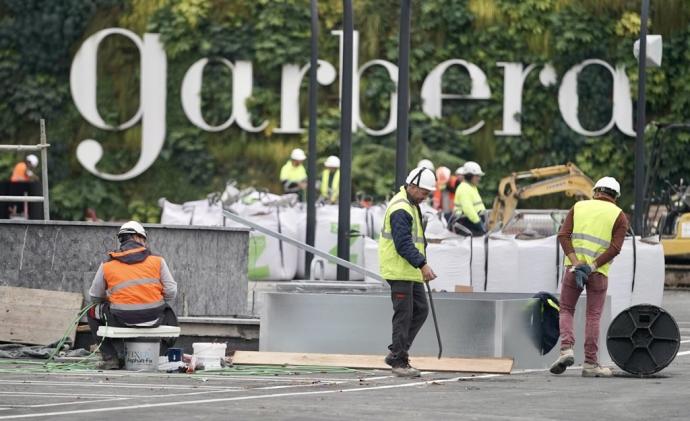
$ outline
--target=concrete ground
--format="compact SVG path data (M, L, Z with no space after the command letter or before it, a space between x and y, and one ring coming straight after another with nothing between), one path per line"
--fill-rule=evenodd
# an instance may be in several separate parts
M334 419L358 420L367 418L378 420L436 419L526 420L543 419L564 420L611 419L690 419L688 387L690 376L690 291L666 291L663 305L675 318L681 328L682 344L675 362L654 377L641 379L622 374L612 379L585 379L576 366L559 377L543 371L519 371L509 375L482 375L425 373L421 379L398 379L383 371L367 371L287 375L147 374L118 371L110 372L30 373L15 372L8 363L0 365L0 419L104 419L108 420L137 419L170 419L311 420Z

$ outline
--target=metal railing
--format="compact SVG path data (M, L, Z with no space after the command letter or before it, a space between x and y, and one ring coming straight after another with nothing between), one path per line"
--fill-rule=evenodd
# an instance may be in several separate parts
M45 123L45 119L40 119L40 143L36 145L0 145L0 151L14 151L18 152L27 151L40 151L41 159L40 163L41 167L42 196L0 196L0 202L24 202L25 204L29 202L43 202L43 214L45 220L50 220L49 199L47 149L50 146L47 142Z
M384 279L377 273L371 271L361 266L352 263L348 261L332 255L307 244L267 228L231 212L223 210L224 216L236 222L256 230L262 233L270 236L311 253L324 259L330 262L360 273L366 278L371 278L383 283Z

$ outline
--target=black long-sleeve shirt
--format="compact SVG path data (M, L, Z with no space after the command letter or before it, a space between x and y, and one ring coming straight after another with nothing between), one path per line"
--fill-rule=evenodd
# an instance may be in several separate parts
M391 231L395 247L398 254L409 262L414 268L422 268L426 263L426 258L416 247L411 235L413 222L412 216L404 210L400 209L392 213L390 217ZM418 208L414 207L414 211L419 212Z

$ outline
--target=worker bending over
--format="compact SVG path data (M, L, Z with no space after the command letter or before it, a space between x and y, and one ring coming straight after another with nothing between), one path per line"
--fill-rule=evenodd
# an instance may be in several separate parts
M302 163L307 159L303 149L297 148L292 150L289 161L281 168L280 175L280 179L285 193L298 193L302 201L304 194L307 184L307 172Z
M321 196L326 203L333 204L338 202L340 173L339 169L340 165L340 161L338 157L332 155L327 158L324 164L325 169L322 174L321 184L320 188Z
M92 334L101 345L100 349L104 359L100 365L100 369L117 369L122 367L116 347L110 339L97 336L98 327L104 325L120 327L155 327L161 325L177 326L177 319L169 304L175 299L177 292L177 285L163 257L153 255L147 246L147 235L142 225L135 221L130 221L121 226L117 236L120 244L119 251L109 253L109 260L99 266L89 292L92 302L97 305L89 310L87 317ZM161 356L174 344L175 338L164 338L161 350Z
M561 343L561 355L550 368L552 374L562 374L574 361L573 347L575 343L573 325L573 318L578 298L585 287L587 292L585 339L584 343L585 357L582 373L582 377L612 377L611 369L600 366L598 359L598 347L601 315L605 303L608 284L608 271L613 258L620 253L628 227L628 221L624 214L616 204L616 200L620 195L620 185L613 177L602 177L594 186L594 199L577 202L569 212L558 234L558 239L566 257L565 261L566 269L563 278L560 300L560 312L559 319Z
M484 214L486 210L477 187L484 173L481 169L480 165L472 161L468 161L458 170L464 178L456 190L454 199L456 212L457 222L468 229L474 236L480 236L486 234L485 223L485 216Z
M389 203L385 214L384 223L379 242L380 273L390 286L394 313L392 321L392 343L388 348L390 352L385 358L385 362L392 367L393 373L398 376L409 377L416 377L420 375L419 371L410 365L408 352L415 337L424 323L428 314L428 306L423 282L429 282L437 277L426 261L426 242L419 203L425 200L436 188L436 180L434 172L428 168L420 167L409 173L405 184Z
M37 176L31 171L39 165L39 160L36 155L30 154L22 161L18 163L14 166L12 174L10 180L12 183L23 182L28 182L36 180Z

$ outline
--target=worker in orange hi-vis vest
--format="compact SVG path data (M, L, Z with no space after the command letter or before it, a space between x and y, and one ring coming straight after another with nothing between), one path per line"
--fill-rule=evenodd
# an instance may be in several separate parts
M10 181L14 183L21 182L27 182L36 180L37 176L31 171L38 166L39 160L36 155L31 154L26 157L24 161L17 163L14 168L11 176Z
M175 299L177 292L177 285L163 257L152 254L147 245L147 235L142 225L135 221L130 221L121 226L117 236L120 244L119 251L109 252L109 260L101 264L97 271L89 292L91 299L96 305L89 310L87 317L92 334L100 345L103 358L100 369L118 369L122 367L121 352L110 339L97 336L98 327L105 325L119 327L155 327L161 325L177 326L177 318L170 305ZM174 344L174 338L165 338L161 348L161 356Z

